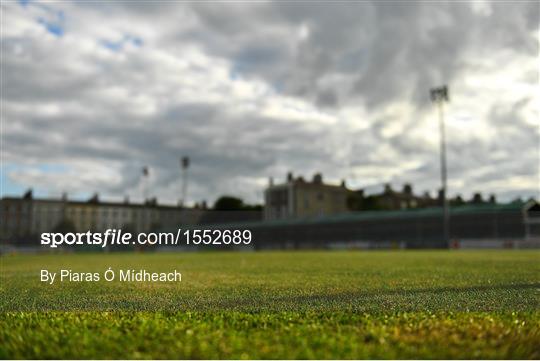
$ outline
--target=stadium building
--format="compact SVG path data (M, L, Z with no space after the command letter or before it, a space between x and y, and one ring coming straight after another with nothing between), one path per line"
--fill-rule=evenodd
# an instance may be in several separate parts
M272 179L264 194L265 203L264 214L264 219L268 221L284 219L290 219L314 216L320 216L343 213L348 211L347 200L350 191L346 188L344 180L340 185L332 185L323 183L322 175L318 173L314 175L312 181L307 181L302 177L293 178L293 173L289 172L285 183L274 185Z

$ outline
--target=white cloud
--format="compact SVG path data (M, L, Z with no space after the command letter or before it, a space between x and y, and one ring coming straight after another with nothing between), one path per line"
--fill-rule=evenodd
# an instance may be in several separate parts
M539 142L538 51L538 30L528 4L462 3L433 6L428 3L387 4L343 3L333 6L274 3L205 5L163 2L152 4L88 3L66 2L21 4L3 1L2 46L2 111L4 147L2 157L5 165L18 165L6 174L12 183L58 192L65 190L79 194L98 191L112 197L140 195L140 168L148 164L153 170L152 192L168 203L175 203L180 189L178 158L184 154L193 157L190 194L193 200L212 199L223 193L233 193L260 202L267 177L281 178L289 168L308 177L321 170L331 182L346 178L356 186L370 186L388 181L395 184L413 182L418 190L438 188L438 140L437 113L429 102L428 87L448 83L452 101L446 106L451 193L497 192L503 196L535 195L538 190L538 154L533 149ZM53 34L39 18L61 25L63 35ZM64 171L51 172L42 164L64 164Z

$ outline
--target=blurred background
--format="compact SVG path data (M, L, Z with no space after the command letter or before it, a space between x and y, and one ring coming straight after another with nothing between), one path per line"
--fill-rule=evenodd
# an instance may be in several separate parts
M1 68L1 177L0 238L4 247L34 247L41 232L103 230L116 227L138 232L176 229L183 225L224 225L253 229L256 248L533 247L539 234L537 213L540 188L539 9L537 2L362 2L324 3L286 2L247 3L2 1Z

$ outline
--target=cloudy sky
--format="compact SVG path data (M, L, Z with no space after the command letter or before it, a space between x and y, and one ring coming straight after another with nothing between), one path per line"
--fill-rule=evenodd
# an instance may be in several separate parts
M252 202L262 201L262 192L270 176L281 182L289 169L308 178L319 170L330 183L345 179L350 187L376 191L387 181L400 189L405 182L413 183L416 191L434 190L440 185L437 113L428 96L429 87L448 83L451 101L446 105L450 194L495 193L501 201L538 195L540 185L539 2L293 2L111 2L82 1L1 1L2 195L19 194L30 186L40 196L58 196L64 191L74 198L83 198L95 192L112 200L128 195L135 200L141 198L141 167L150 166L150 193L164 203L175 203L181 190L179 157L191 156L189 199L213 201L219 194L234 194Z

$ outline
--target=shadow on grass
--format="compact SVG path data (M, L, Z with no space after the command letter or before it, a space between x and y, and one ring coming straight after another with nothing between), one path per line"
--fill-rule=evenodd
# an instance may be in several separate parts
M354 292L320 293L301 295L294 294L288 295L279 294L271 295L264 295L265 291L253 292L251 298L233 296L218 300L212 300L203 306L210 308L233 309L249 309L247 310L282 308L292 309L321 308L367 311L379 310L382 304L401 311L410 311L420 309L429 309L453 311L466 310L489 311L499 308L503 310L514 304L515 310L536 309L540 306L540 299L532 293L531 297L525 300L525 294L519 291L540 289L540 283L520 283L512 284L482 285L463 287L441 287L410 289L382 289L370 291L359 290Z
M540 307L540 283L513 283L459 287L454 286L410 289L396 288L384 288L373 290L360 290L341 292L329 289L320 289L308 293L294 288L271 289L247 287L229 290L217 289L198 294L191 294L182 292L164 293L147 290L143 292L136 288L123 291L113 290L106 292L93 293L82 290L64 295L62 302L58 302L55 294L45 298L41 292L19 294L21 302L13 303L6 299L0 302L0 311L117 311L208 312L237 311L241 312L324 311L368 312L373 313L390 312L438 311L538 311Z

